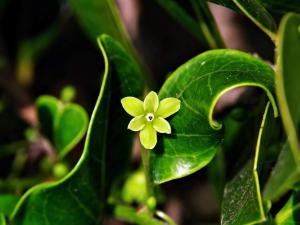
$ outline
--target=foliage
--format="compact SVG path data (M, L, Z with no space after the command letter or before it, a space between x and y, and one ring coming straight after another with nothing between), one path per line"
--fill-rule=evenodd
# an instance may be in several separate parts
M70 0L66 2L92 42L98 45L102 54L103 67L99 94L89 120L85 108L74 102L76 95L75 88L68 86L62 90L60 99L51 95L40 95L35 102L34 108L37 112L37 124L22 124L15 120L26 134L26 140L19 138L11 142L1 138L0 155L1 163L13 159L9 174L1 175L0 186L0 224L23 225L88 225L103 224L106 216L141 225L177 224L168 215L159 209L164 200L160 184L184 177L208 167L210 177L220 199L220 224L299 224L300 143L299 139L300 119L299 85L300 63L300 5L298 1L252 0L214 0L213 2L230 8L247 17L271 39L276 47L275 65L271 66L260 58L245 52L226 48L206 1L191 0L184 3L178 0L158 0L152 3L162 7L204 46L210 49L193 57L170 74L160 89L158 95L153 91L149 92L149 74L133 46L114 0ZM34 64L48 48L62 29L60 24L55 24L30 40L23 40L16 55L17 68L16 81L25 88L34 81ZM241 87L254 87L260 90L259 103L249 111L245 106L232 105L229 113L223 112L221 117L215 117L216 106L228 92ZM40 142L46 149L38 162L33 175L24 173L29 159L27 149ZM130 162L135 143L139 143L142 160L138 170L134 170ZM9 102L0 94L0 110L1 116L10 114ZM132 131L140 131L140 140L136 139ZM8 63L1 58L1 69ZM277 27L275 16L281 21Z

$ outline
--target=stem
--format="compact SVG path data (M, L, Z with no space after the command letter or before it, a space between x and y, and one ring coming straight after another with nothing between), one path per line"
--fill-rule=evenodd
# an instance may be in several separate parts
M147 198L149 198L153 196L154 194L153 188L154 188L153 182L151 181L150 176L150 170L149 166L150 160L150 150L146 149L145 148L141 146L141 152L143 167L145 176L146 184L146 190Z

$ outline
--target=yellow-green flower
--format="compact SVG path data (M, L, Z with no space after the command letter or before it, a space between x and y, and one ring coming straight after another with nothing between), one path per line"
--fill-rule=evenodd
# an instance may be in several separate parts
M134 117L129 123L128 128L133 131L140 131L139 138L140 136L140 141L144 148L149 149L153 149L157 142L157 132L162 133L171 134L171 129L170 124L164 119L175 113L180 109L180 100L172 97L163 99L162 101L159 101L158 95L152 90L145 98L144 102L134 97L126 97L121 100L121 103L126 112L130 115Z

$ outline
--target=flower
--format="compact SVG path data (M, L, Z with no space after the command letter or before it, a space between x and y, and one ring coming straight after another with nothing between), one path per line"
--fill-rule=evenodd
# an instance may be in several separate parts
M162 133L171 134L171 127L169 123L165 118L166 118L175 113L180 109L180 100L172 97L166 98L161 101L159 101L158 95L152 90L145 98L144 102L134 97L126 97L121 99L121 103L125 111L130 115L134 117L129 123L128 128L133 131L140 131L139 138L140 136L140 141L144 148L149 149L153 149L157 142L157 132Z

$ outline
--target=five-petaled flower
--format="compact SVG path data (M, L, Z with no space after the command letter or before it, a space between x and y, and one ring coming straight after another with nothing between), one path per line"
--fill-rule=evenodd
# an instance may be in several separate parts
M180 109L180 100L172 97L166 98L160 101L157 94L152 90L145 98L144 102L134 97L126 97L121 99L121 103L126 112L130 115L134 117L129 123L128 128L133 131L140 131L139 138L140 136L140 141L144 148L149 149L153 149L157 142L157 132L162 133L171 134L171 128L169 122L164 119L175 113Z

